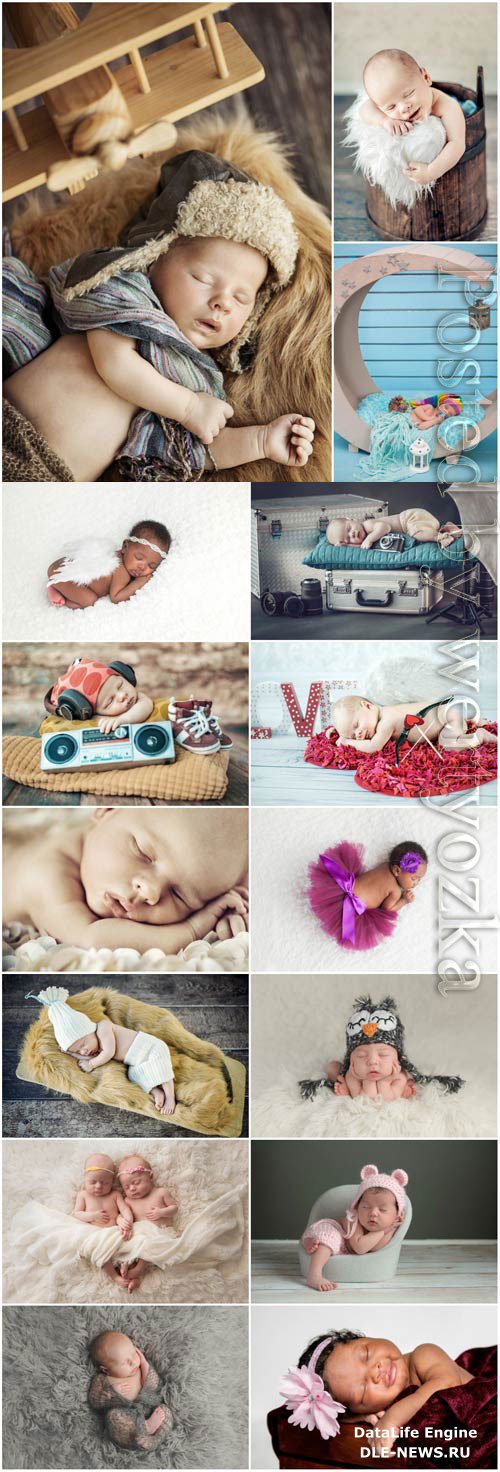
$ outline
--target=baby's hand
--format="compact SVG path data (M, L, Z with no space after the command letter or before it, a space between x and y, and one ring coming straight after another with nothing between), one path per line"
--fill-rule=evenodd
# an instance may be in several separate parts
M334 1093L340 1096L349 1096L349 1090L344 1076L336 1080L334 1084Z
M159 1219L162 1219L163 1215L164 1208L158 1205L152 1205L146 1212L146 1218L154 1222Z
M86 1072L90 1072L92 1069L92 1060L87 1058L81 1058L77 1059L78 1066L82 1071Z
M204 392L191 392L187 410L181 421L185 428L198 437L204 444L211 445L219 433L225 426L228 419L233 416L234 411L230 404L216 398L212 395Z
M133 1229L133 1223L121 1215L119 1215L117 1219L117 1225L123 1240L125 1241L129 1240L132 1235Z
M223 919L229 919L227 911L233 912L231 918L241 920L237 930L244 931L248 928L246 918L248 911L248 903L236 890L232 890L215 898L204 907L190 917L188 922L193 932L193 939L204 939L210 930L217 929L219 922Z
M412 130L413 124L405 121L398 122L398 121L385 118L385 119L381 126L390 134L398 136L406 134Z
M416 1087L415 1082L413 1078L407 1076L404 1090L402 1096L404 1098L409 1098L414 1097L416 1091Z
M312 453L315 428L314 420L298 414L288 414L280 417L264 427L262 445L264 458L268 458L276 463L291 466L304 466Z
M403 172L408 177L414 182L418 184L425 184L433 182L429 167L425 163L419 162L414 162L405 164Z
M100 718L98 725L101 732L106 735L110 733L124 723L127 714L125 711L124 714L120 716L110 717L104 717Z
M408 904L414 903L415 896L413 891L410 890L405 892L403 897L405 902Z
M110 1221L110 1215L107 1209L103 1205L93 1213L92 1219L96 1224L103 1225L107 1225Z

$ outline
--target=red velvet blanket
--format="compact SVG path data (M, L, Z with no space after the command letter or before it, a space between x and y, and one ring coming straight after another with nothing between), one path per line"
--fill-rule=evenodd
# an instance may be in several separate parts
M328 736L325 730L309 738L304 755L304 761L323 767L355 772L355 782L364 789L389 796L406 797L441 795L472 788L497 779L497 747L493 743L458 752L438 750L423 740L408 750L402 750L399 765L396 764L396 743L391 740L381 752L369 755L357 751L352 746L336 746L337 732L330 727ZM496 734L498 724L484 721L485 728ZM469 730L473 731L473 724L469 722Z

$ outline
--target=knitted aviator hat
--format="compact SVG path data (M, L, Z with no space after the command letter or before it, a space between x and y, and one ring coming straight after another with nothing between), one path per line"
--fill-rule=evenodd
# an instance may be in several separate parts
M404 1188L408 1181L407 1173L402 1169L398 1169L389 1174L381 1173L376 1165L368 1164L362 1168L360 1173L361 1183L352 1203L353 1211L366 1191L373 1188L390 1190L394 1196L398 1209L398 1220L402 1222L405 1212L405 1195Z
M73 261L66 277L63 295L67 301L85 294L119 272L145 271L180 238L221 238L250 246L259 251L270 263L267 276L257 295L254 308L237 338L212 354L223 368L239 373L249 366L259 321L272 296L291 281L296 263L298 241L290 210L271 187L260 184L228 162L202 150L189 150L164 162L155 193L147 199L134 219L123 231L120 246L84 253Z
M56 1041L63 1052L67 1052L68 1048L90 1033L97 1030L97 1023L93 1021L85 1014L68 1005L67 1000L69 993L65 987L50 986L38 994L28 993L25 998L33 998L47 1007L48 1015L53 1027Z
M345 1075L348 1071L352 1052L360 1046L368 1044L384 1044L395 1048L401 1068L409 1074L415 1082L425 1085L434 1082L439 1083L448 1094L456 1093L462 1086L464 1081L458 1076L446 1076L422 1073L405 1055L405 1032L403 1023L397 1011L394 999L389 995L382 998L379 1004L374 1003L369 995L356 998L355 1008L348 1020L346 1028L346 1050L341 1069L341 1075Z

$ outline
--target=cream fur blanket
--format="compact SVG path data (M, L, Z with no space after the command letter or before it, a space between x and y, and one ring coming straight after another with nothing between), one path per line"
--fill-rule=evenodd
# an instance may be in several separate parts
M373 126L364 122L360 114L361 105L367 100L367 93L360 93L346 113L345 145L354 151L354 168L360 171L370 183L381 187L393 208L402 205L409 210L421 196L432 192L432 185L418 184L405 175L404 168L410 162L431 163L442 150L446 141L446 132L443 124L439 118L431 116L417 123L407 135L391 135L382 127Z
M88 1142L46 1141L9 1142L4 1168L10 1213L4 1224L4 1298L11 1302L123 1302L129 1295L100 1271L106 1262L128 1262L140 1256L150 1265L133 1299L152 1302L193 1301L238 1301L246 1296L246 1223L247 1175L246 1147L232 1141L228 1152L219 1150L219 1141L201 1142L183 1141L180 1152L176 1142L133 1142L153 1166L156 1185L167 1185L179 1207L172 1226L159 1227L149 1221L135 1222L131 1239L124 1243L116 1227L100 1228L77 1221L71 1214L82 1175L84 1157L88 1152ZM108 1141L113 1159L130 1153L125 1142ZM56 1190L58 1207L51 1203Z

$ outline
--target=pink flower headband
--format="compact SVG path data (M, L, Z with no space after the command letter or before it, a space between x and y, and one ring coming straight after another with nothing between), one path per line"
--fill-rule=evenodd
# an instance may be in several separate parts
M422 856L411 850L408 850L400 860L399 863L399 868L405 872L411 873L415 873L424 861Z
M143 1165L131 1168L119 1167L117 1172L118 1176L124 1175L129 1175L142 1172L152 1175L153 1173L152 1169Z
M306 1429L313 1430L317 1429L325 1440L338 1434L340 1429L338 1415L346 1410L345 1406L335 1401L325 1388L323 1380L315 1371L317 1360L322 1351L333 1340L329 1335L315 1349L307 1366L290 1368L287 1374L280 1381L279 1392L285 1401L287 1408L292 1410L292 1414L288 1419L290 1424Z

